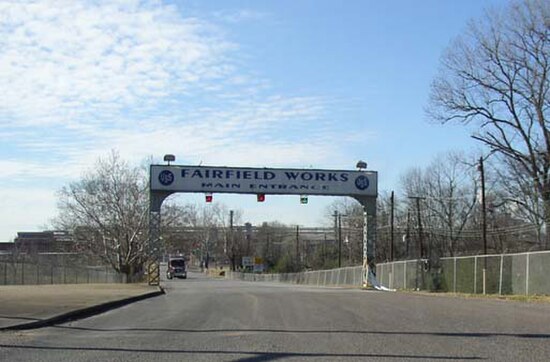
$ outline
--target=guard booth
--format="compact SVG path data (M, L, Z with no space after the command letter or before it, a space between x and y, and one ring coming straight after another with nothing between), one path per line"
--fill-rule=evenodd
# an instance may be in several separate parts
M376 171L359 170L350 170L257 168L202 166L169 165L150 165L149 241L151 249L157 248L156 260L158 264L161 256L160 233L160 212L163 201L172 193L203 193L210 196L214 193L255 194L260 198L266 195L304 195L327 196L346 196L354 198L362 205L364 218L363 247L363 268L362 279L364 287L368 285L379 287L376 277L374 250L376 238L376 206L378 177ZM367 167L361 162L357 165Z

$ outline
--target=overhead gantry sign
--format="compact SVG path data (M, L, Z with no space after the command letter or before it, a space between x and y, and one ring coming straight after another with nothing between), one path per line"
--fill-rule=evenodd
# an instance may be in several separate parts
M153 245L158 245L160 234L160 210L162 203L166 197L173 193L208 193L261 194L291 195L348 196L355 199L363 206L364 214L363 252L364 266L364 284L367 280L369 269L374 270L374 247L376 236L376 204L378 176L376 171L305 169L215 167L209 166L157 165L151 165L150 172L150 240Z

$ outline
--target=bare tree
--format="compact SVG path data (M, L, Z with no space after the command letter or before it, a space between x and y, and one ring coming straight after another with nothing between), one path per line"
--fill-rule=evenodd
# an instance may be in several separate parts
M264 222L257 228L257 232L255 236L255 242L256 246L255 251L255 255L260 255L263 259L265 264L268 269L272 268L283 255L283 246L287 235L294 235L296 229L276 221L271 222Z
M418 235L417 238L427 239L431 246L429 250L441 255L455 255L459 247L459 243L466 228L472 224L471 217L475 209L477 191L479 186L474 168L467 164L463 155L454 151L435 158L429 166L424 170L417 168L413 168L402 176L401 181L404 188L406 197L414 197L409 202L409 208L416 211L411 213L415 218L415 224L420 225L417 214L422 214L424 226L423 235ZM422 199L421 210L417 210L419 205L415 204L417 196Z
M495 170L498 189L497 197L494 201L490 203L490 212L494 214L503 212L508 214L512 217L534 227L536 234L536 240L540 247L543 242L544 212L544 204L542 199L532 186L532 181L523 168L519 167L514 159L506 159L502 162L504 166Z
M173 254L184 255L189 257L193 248L194 237L192 230L191 222L194 218L196 210L195 205L191 204L182 205L166 200L162 207L161 228L161 236L166 254Z
M474 129L473 137L489 147L492 152L496 152L511 160L530 180L531 185L543 202L546 225L550 220L550 131L548 127L548 115L550 103L549 83L550 65L550 2L545 0L512 1L508 7L488 11L482 21L469 23L468 31L454 42L443 57L441 71L432 84L429 114L432 118L444 123L454 120L477 125ZM549 233L547 233L546 246L550 246Z
M439 243L440 249L440 254L447 254L454 256L462 233L467 226L476 205L476 197L479 187L476 170L467 164L462 154L451 152L434 160L426 171L425 177L427 196L426 206L433 216L431 225L443 229L443 240Z
M325 215L326 225L334 229L324 236L329 242L317 253L317 257L322 257L323 263L326 267L338 265L338 255L340 250L341 254L342 265L359 265L362 263L363 249L363 207L354 199L347 197L335 199L325 210ZM377 260L386 260L385 251L387 251L380 237L375 246L375 251ZM332 256L333 254L331 240L335 240L336 256L335 265L331 259L327 259L327 255ZM384 218L379 212L376 219L380 220ZM382 197L378 197L378 203L380 208ZM338 245L342 240L342 246Z
M147 239L148 211L148 186L147 177L142 168L131 168L116 152L112 151L108 157L99 159L94 167L84 174L81 179L62 188L58 194L58 206L59 214L55 222L56 226L73 232L76 240L92 253L97 256L120 273L131 274L140 269L151 253Z

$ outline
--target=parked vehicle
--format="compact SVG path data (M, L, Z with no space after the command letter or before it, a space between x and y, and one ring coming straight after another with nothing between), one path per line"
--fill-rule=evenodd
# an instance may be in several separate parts
M187 278L187 273L185 260L182 256L177 258L170 258L168 262L168 268L166 273L167 279L172 279L173 277L185 279Z

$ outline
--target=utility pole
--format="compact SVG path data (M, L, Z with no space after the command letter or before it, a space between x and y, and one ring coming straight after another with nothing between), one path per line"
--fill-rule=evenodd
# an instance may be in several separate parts
M266 254L265 252L266 258L266 266L271 258L270 257L270 234L271 233L267 232L266 247Z
M332 216L334 217L334 240L337 241L338 241L338 216L339 212L336 210L335 210Z
M308 266L308 254L309 240L307 239L305 239L303 243L303 256L304 254L303 260L303 264L306 269Z
M322 248L323 264L323 268L325 267L326 261L326 250L327 236L325 232L324 234L324 242Z
M391 194L391 204L390 225L391 223L390 232L390 261L394 261L394 191L392 191Z
M409 250L410 232L410 209L408 209L407 212L407 219L406 238L406 259L410 258L409 257Z
M487 259L486 254L487 256L487 232L486 211L485 188L485 177L484 170L483 157L480 157L479 162L478 170L480 171L481 177L481 187L482 225L483 252L485 256L484 258L483 277L483 294L487 293L486 292L486 279Z
M421 217L420 206L420 200L426 197L413 196L409 196L410 199L416 200L417 217L418 225L418 233L419 235L418 239L419 245L419 251L420 255L419 258L421 262L424 255L423 240L423 234ZM416 289L419 290L418 282L418 278L419 270L417 266L416 271L417 275L415 279ZM424 273L422 272L420 273L421 279L421 284L420 288L424 289ZM424 263L420 262L420 266Z
M341 268L342 250L342 234L341 219L342 215L340 214L338 214L338 267Z
M420 200L426 199L424 198L426 197L413 196L409 196L410 199L412 199L416 200L417 217L418 227L418 232L419 250L420 254L419 257L421 260L424 256L423 233L421 217L420 206Z
M296 225L296 261L297 259L298 272L300 269L300 260L299 243L299 225Z
M483 252L485 256L487 253L487 234L486 211L485 188L485 179L483 159L482 156L479 161L479 165L478 169L481 175L481 195L482 217L482 228L483 248Z
M230 244L231 242L230 251L230 255L231 265L232 271L235 271L235 259L234 240L233 225L234 211L230 209Z

